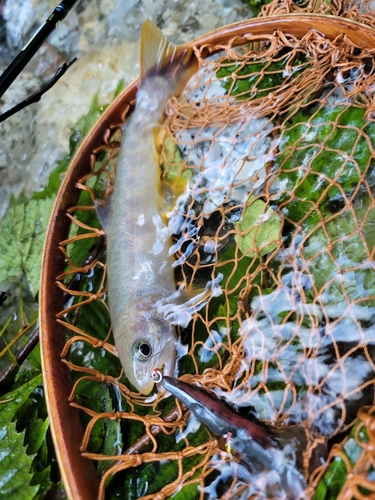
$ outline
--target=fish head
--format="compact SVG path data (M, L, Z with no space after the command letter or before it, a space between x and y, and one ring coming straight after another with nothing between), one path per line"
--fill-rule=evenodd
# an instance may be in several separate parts
M161 316L157 314L155 310L149 310L142 308L142 304L138 303L126 310L120 318L120 325L115 330L116 346L120 360L126 375L133 386L143 394L148 395L152 390L155 383L153 376L155 370L159 370L168 375L172 375L175 364L175 343L174 328Z

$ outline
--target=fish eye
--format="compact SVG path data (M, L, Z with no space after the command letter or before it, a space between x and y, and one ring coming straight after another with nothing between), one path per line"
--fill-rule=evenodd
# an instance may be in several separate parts
M152 353L152 349L151 345L147 340L141 339L140 339L133 344L133 353L138 360L141 361L145 361L150 358L150 357Z

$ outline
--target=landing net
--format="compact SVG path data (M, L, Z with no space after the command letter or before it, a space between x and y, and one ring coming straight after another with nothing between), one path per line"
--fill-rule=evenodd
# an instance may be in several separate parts
M160 141L160 162L167 205L166 213L175 263L176 286L204 286L210 281L219 282L222 292L192 314L190 324L175 327L179 344L178 377L222 398L243 415L277 427L300 425L306 431L307 441L298 469L296 456L288 457L308 498L364 498L374 494L375 275L374 251L375 239L375 104L375 51L357 48L343 35L331 42L312 29L302 40L280 31L268 36L231 40L228 44L194 48L201 67L180 96L169 101ZM265 474L247 470L240 457L227 453L220 442L172 397L145 397L133 391L122 371L113 342L106 293L105 237L93 206L110 192L122 135L118 131L98 155L90 173L77 182L82 192L78 205L67 210L72 222L70 238L60 243L66 258L66 271L56 279L69 299L56 320L66 327L67 340L61 357L71 370L75 384L69 401L80 411L85 431L81 455L94 460L101 481L100 498L213 498L281 498L278 470ZM302 8L293 3L271 4L262 12L275 14ZM302 6L335 14L344 12L341 3ZM368 13L356 7L344 10L346 16L375 23ZM328 443L329 455L320 455L312 468L312 458L321 442Z

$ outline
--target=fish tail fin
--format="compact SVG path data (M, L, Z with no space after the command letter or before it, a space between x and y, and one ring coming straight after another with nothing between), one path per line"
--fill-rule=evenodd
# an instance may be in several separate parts
M192 47L177 46L170 42L156 25L147 19L142 26L141 39L141 78L150 74L159 74L163 76L171 78L181 85L187 81L198 69L198 62L194 55Z

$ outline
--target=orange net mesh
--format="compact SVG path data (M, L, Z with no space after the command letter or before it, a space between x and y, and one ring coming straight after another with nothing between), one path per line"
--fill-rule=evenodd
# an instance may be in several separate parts
M374 253L375 237L374 164L375 156L374 89L374 51L359 49L342 35L332 42L312 30L301 40L280 31L264 38L247 36L246 46L233 39L225 45L194 48L201 67L180 96L169 103L160 146L160 160L168 205L167 218L172 237L171 247L176 259L176 285L203 285L215 279L223 292L194 312L188 325L176 327L179 344L178 376L222 398L244 415L254 415L266 424L278 427L296 424L305 428L308 443L302 453L301 473L306 479L305 494L325 498L323 491L335 476L340 498L362 498L374 494L374 394L375 292ZM270 491L252 476L250 483L241 460L222 450L220 441L191 417L175 398L157 394L149 398L133 392L122 371L112 339L107 301L104 233L95 215L94 202L104 198L113 180L120 140L119 131L102 150L92 171L77 182L83 193L78 204L66 214L72 219L71 236L60 244L66 258L66 271L56 279L68 300L57 320L66 327L67 341L61 357L71 370L75 384L69 401L81 411L85 432L82 455L96 461L101 480L99 497L158 498L181 494L185 498L263 498ZM312 471L311 459L318 442L328 442L330 451ZM294 3L279 5L266 6L263 13L278 13L283 9L300 10ZM323 12L342 13L342 4L322 4ZM348 16L359 17L357 6ZM206 51L215 55L204 59Z

